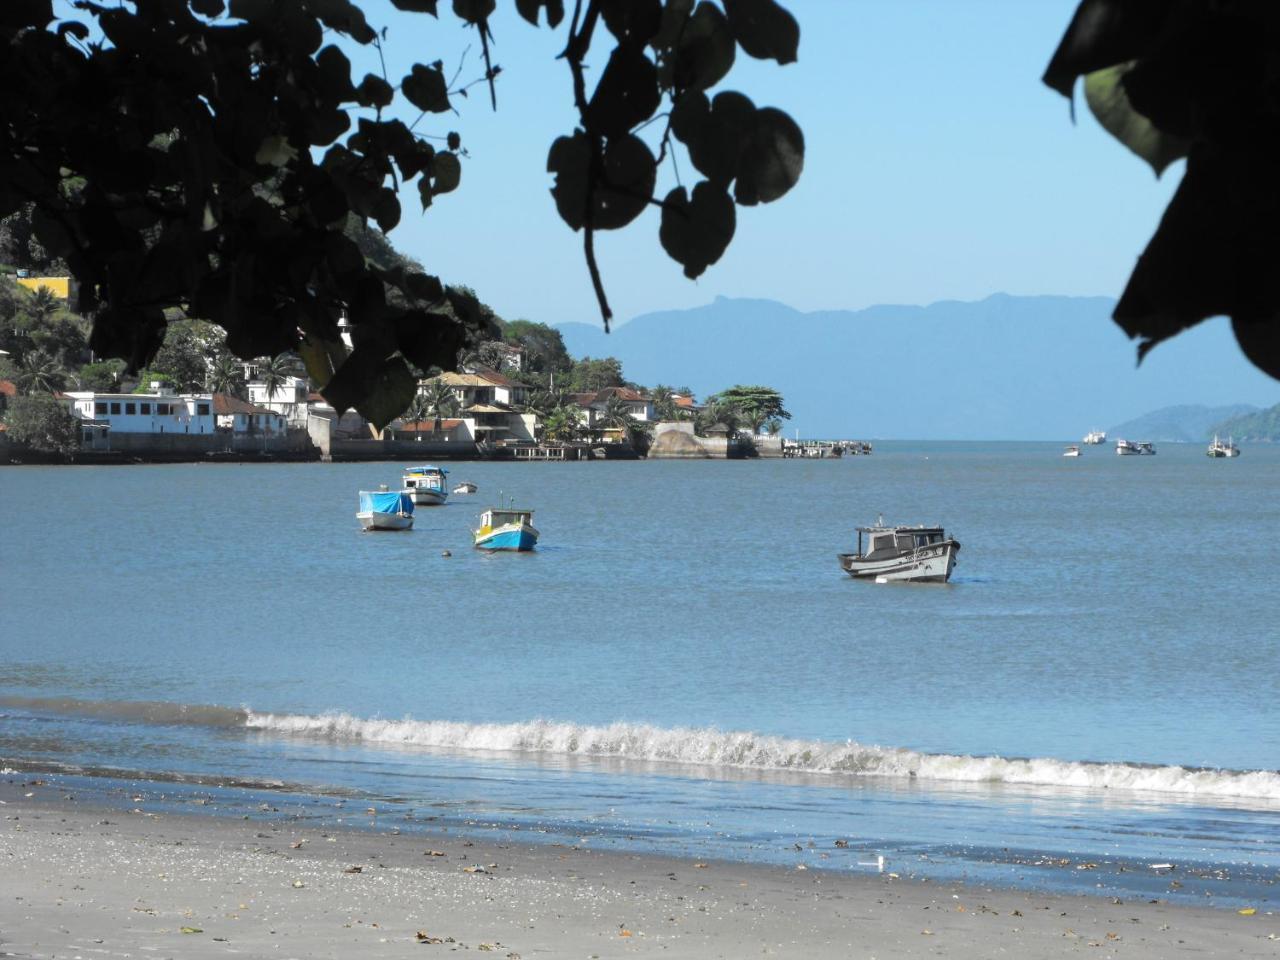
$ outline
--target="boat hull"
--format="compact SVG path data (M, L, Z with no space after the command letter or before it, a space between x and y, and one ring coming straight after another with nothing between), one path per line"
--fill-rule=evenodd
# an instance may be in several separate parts
M411 494L414 504L421 506L428 506L441 505L445 503L447 499L447 493L443 491L439 491L420 487L416 487L405 491Z
M911 553L882 559L868 560L857 554L839 554L840 566L853 578L892 582L925 582L944 583L948 581L956 562L956 555L960 547L957 541L945 541L915 550Z
M530 525L512 525L500 527L484 533L475 533L475 548L492 551L504 550L511 551L530 551L535 547L539 535L537 530Z
M395 513L367 512L361 512L356 515L364 531L398 531L412 529L414 516Z

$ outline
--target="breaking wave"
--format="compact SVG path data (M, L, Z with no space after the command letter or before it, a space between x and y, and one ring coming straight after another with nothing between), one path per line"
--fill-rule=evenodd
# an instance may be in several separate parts
M709 728L669 728L627 723L593 726L537 720L505 724L476 724L442 721L366 719L342 713L311 716L247 712L245 723L250 729L279 734L321 737L337 741L393 744L451 750L532 753L695 765L704 767L896 778L932 781L1151 791L1178 795L1280 801L1280 771L1239 771L1144 764L1067 761L1047 758L1013 759L1001 757L933 754L847 742L808 741Z

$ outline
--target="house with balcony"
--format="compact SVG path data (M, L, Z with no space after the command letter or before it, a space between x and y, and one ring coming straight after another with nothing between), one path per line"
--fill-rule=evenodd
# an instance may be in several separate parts
M306 427L309 410L309 400L311 393L309 382L305 377L289 376L284 378L284 383L277 386L274 392L270 391L264 381L256 379L250 381L246 384L248 401L251 405L281 414L292 425Z
M519 412L516 407L526 402L529 387L510 379L501 373L484 368L476 368L476 372L446 372L422 382L419 386L423 388L435 383L443 383L452 391L464 420L470 421L475 443L486 444L535 441L538 423L536 415Z

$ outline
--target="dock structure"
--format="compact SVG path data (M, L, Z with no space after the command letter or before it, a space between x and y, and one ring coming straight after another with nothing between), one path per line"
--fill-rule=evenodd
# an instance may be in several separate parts
M789 440L783 439L783 456L787 458L797 458L820 459L840 458L846 455L869 455L872 451L872 446L869 442L856 440Z

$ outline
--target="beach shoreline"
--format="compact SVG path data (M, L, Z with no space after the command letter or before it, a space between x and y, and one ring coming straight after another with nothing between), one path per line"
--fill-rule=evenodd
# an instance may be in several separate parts
M1274 957L1280 944L1280 917L1263 906L1252 916L1230 909L930 882L871 872L859 874L591 849L589 844L516 842L443 827L402 831L395 825L395 807L351 809L370 824L356 828L287 817L270 819L148 811L142 795L131 809L78 798L56 779L12 774L0 783L4 868L0 875L0 957L98 956L269 957L401 956L411 951L478 951L502 957L736 957L754 955L809 957L1052 957L1078 955L1154 958L1179 953Z

